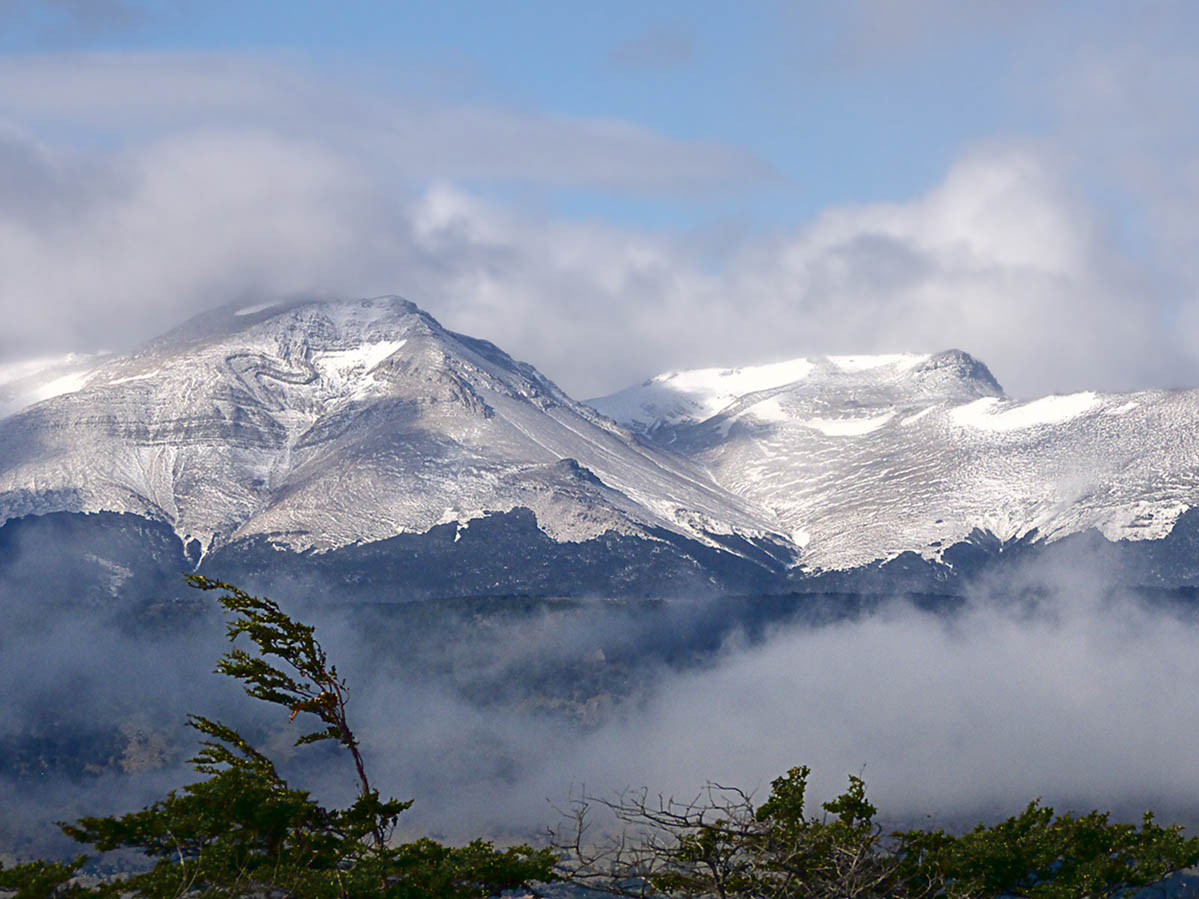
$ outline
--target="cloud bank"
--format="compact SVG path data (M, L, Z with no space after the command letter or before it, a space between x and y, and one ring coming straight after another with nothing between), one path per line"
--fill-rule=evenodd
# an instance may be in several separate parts
M1054 124L1036 137L1012 135L962 149L956 162L929 189L898 202L840 207L770 230L720 220L689 230L658 230L565 216L537 198L575 190L601 197L674 197L767 189L783 177L767 160L731 144L673 137L632 122L391 93L372 86L368 71L318 69L304 59L264 55L48 53L0 59L0 312L6 320L0 355L129 347L208 307L249 298L404 294L459 330L487 337L537 365L576 396L602 395L663 369L766 361L813 353L965 349L986 361L1017 397L1089 388L1112 390L1199 383L1199 346L1193 338L1199 270L1190 261L1199 196L1190 117L1175 114L1194 105L1192 64L1161 25L1140 24L1115 54L1108 34L1084 32L1043 91ZM682 53L675 32L664 26L631 40L629 53L638 59ZM900 11L888 2L864 11L848 36L867 47ZM978 14L945 27L976 30L991 21L1010 39L1009 18ZM900 40L903 46L929 39L918 29Z

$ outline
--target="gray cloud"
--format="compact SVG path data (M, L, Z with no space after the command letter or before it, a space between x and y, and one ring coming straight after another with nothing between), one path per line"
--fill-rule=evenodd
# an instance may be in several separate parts
M0 351L10 354L89 344L120 348L153 335L195 311L240 295L406 293L437 310L478 307L480 297L454 295L463 280L479 283L500 261L529 266L538 252L537 246L484 246L454 229L422 225L435 211L443 190L412 198L430 179L509 180L609 189L668 192L768 177L766 164L733 147L673 140L628 122L564 118L486 107L440 106L372 94L321 81L295 66L240 57L154 55L62 54L0 60L0 113L11 120L1 151L11 164L0 178L0 231L5 235L0 295L9 322ZM39 136L81 130L102 134L104 150L85 151ZM546 327L561 320L547 309ZM529 299L555 302L543 293Z
M965 4L947 0L856 0L845 5L843 27L836 49L843 56L860 63L876 64L970 40L1007 36L1026 29L1030 19L1040 17L1042 21L1055 18L1053 4L1038 3L1033 0L987 0Z
M632 37L613 48L609 55L610 64L617 69L633 71L676 68L690 60L694 52L694 37L686 27L678 24L664 24L651 27L636 37Z
M814 798L830 798L844 787L846 774L864 771L871 795L890 823L920 824L931 814L941 826L960 826L1016 812L1036 796L1061 808L1106 807L1132 819L1151 807L1167 820L1199 822L1192 781L1191 738L1199 724L1199 703L1189 686L1199 671L1193 651L1196 621L1125 599L1100 599L1091 583L1081 592L1056 591L1034 608L995 597L949 620L896 603L875 616L819 627L783 625L762 645L748 646L733 636L713 665L654 675L646 695L619 709L598 727L578 733L535 716L486 715L435 687L387 692L388 700L372 706L377 758L388 755L385 716L428 723L419 735L408 731L409 756L396 756L387 777L422 785L427 797L413 809L412 828L432 827L460 837L494 824L485 809L501 809L504 824L533 831L547 823L547 799L562 802L572 789L603 796L631 786L688 798L708 779L762 791L773 777L799 763L812 765Z
M1087 388L1122 389L1160 382L1189 369L1180 341L1155 321L1155 302L1142 270L1115 252L1085 204L1063 187L1050 162L1028 150L997 148L968 156L933 190L908 202L833 210L791 233L742 241L715 272L679 241L599 227L528 222L489 207L461 192L444 190L426 195L417 211L417 238L447 259L440 309L459 329L481 331L536 362L576 392L599 391L661 370L698 365L733 365L806 354L965 348L987 361L1015 396ZM562 336L586 332L585 346Z
M59 45L127 29L145 21L146 11L128 0L0 0L0 25L27 33L36 42L46 45Z
M407 97L389 96L313 73L299 65L244 56L98 53L47 55L0 60L0 115L46 128L88 127L118 144L142 142L169 134L243 130L263 132L304 145L319 145L370 171L386 184L423 179L482 179L646 191L671 191L757 182L778 177L770 164L739 148L712 142L676 140L629 121L548 115L520 109L432 103Z

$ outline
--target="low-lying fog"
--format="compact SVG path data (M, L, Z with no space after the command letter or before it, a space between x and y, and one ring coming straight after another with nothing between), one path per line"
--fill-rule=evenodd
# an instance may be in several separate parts
M963 602L890 600L865 604L847 618L831 613L850 599L659 603L467 601L369 608L316 604L296 586L272 592L285 608L311 623L352 686L351 713L379 789L417 802L403 818L408 831L456 839L480 836L529 838L545 831L573 794L611 795L625 786L689 797L708 779L764 792L772 778L798 763L812 766L813 801L830 797L859 771L887 823L958 825L1014 813L1036 796L1062 809L1110 808L1130 818L1151 807L1163 822L1199 822L1199 619L1185 601L1104 590L1106 573L1081 564L1068 571L1029 570L1002 585L984 585ZM352 795L352 770L331 746L288 750L295 729L284 710L245 698L235 683L209 673L225 642L214 610L137 621L129 609L84 608L12 591L0 596L7 619L0 636L0 847L21 853L62 849L50 820L134 809L184 780L194 740L181 723L189 710L243 726L281 760L294 782L333 802Z

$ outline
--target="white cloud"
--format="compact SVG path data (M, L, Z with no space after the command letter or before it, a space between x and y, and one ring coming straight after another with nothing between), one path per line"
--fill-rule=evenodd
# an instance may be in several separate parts
M1157 325L1153 305L1136 270L1121 261L1086 207L1066 191L1046 158L1030 150L996 149L965 157L933 191L906 203L831 210L810 224L786 234L747 240L715 272L681 243L659 236L577 224L521 220L450 189L434 190L419 204L417 238L444 259L443 280L428 288L457 327L478 331L532 360L579 394L609 390L656 371L688 366L731 365L815 353L924 351L959 346L987 361L1012 393L1023 396L1087 388L1122 389L1160 382L1179 370L1182 349L1168 330Z
M609 733L578 766L591 778L617 785L644 784L683 796L697 787L696 771L720 782L756 786L795 764L808 763L817 771L820 793L830 795L864 764L873 799L890 815L963 817L1015 810L1038 795L1052 802L1114 804L1129 812L1146 803L1170 803L1187 794L1187 738L1199 723L1199 705L1182 685L1199 672L1187 646L1191 625L1132 606L1059 608L1042 618L980 607L953 623L909 611L821 629L787 631L760 649L731 654L720 667L677 678L622 732ZM609 749L628 746L624 757Z
M747 239L715 267L676 238L607 226L518 215L451 185L434 185L417 194L381 192L375 173L334 148L269 131L197 132L161 137L98 159L13 137L2 146L15 175L0 181L0 192L13 198L0 215L0 300L9 323L9 350L41 344L117 346L155 334L199 309L246 296L404 293L458 329L486 337L536 364L579 396L602 393L664 368L760 361L810 353L933 350L956 346L977 354L1015 394L1152 385L1178 369L1179 346L1158 326L1142 285L1117 262L1088 211L1061 188L1050 165L1030 151L998 150L967 157L932 191L907 203L836 209L787 234Z
M934 188L905 202L837 208L783 232L734 234L724 247L710 240L516 211L480 197L471 183L510 179L643 190L753 178L764 165L732 148L672 140L633 124L404 101L317 80L299 66L240 57L62 55L0 60L0 112L12 121L0 149L0 313L6 318L0 353L117 348L148 338L203 308L248 296L405 294L457 329L483 336L536 364L576 396L598 395L664 369L768 361L814 353L929 351L956 346L980 356L1014 395L1199 382L1199 354L1174 325L1194 317L1143 258L1134 261L1108 231L1104 211L1082 199L1058 144L1018 142L980 147L964 155ZM1164 208L1183 233L1199 195ZM70 139L93 129L112 132L100 148L73 146Z
M709 780L757 791L760 799L772 778L799 764L813 767L813 806L843 790L848 774L864 773L870 796L890 824L958 826L1016 813L1037 796L1060 809L1112 808L1121 819L1134 819L1151 807L1166 821L1195 822L1192 748L1199 717L1195 621L1187 614L1131 597L1107 596L1092 561L1057 573L1037 567L1020 584L1043 596L1036 603L1018 601L1013 584L950 615L923 612L896 600L873 614L819 626L793 624L776 627L758 644L733 635L710 662L681 670L638 672L636 696L585 730L573 730L547 716L490 714L431 684L371 684L363 689L374 757L385 760L382 782L420 785L419 799L406 826L442 829L459 837L504 826L525 833L546 826L548 799L562 805L572 788L606 798L627 787L689 799ZM536 647L537 660L580 658L588 647L630 636L582 629L605 622L585 615L579 620L553 620L542 634L527 623L510 625L537 639L520 640L503 631L489 637L513 649L489 676L520 669L522 648ZM705 612L698 604L680 604L678 629L694 628ZM489 651L471 642L473 657L489 657ZM397 732L395 721L421 722Z
M248 294L322 290L341 282L363 257L379 251L369 237L378 213L367 185L348 166L318 148L280 141L267 135L214 133L160 141L97 163L88 160L84 179L67 155L36 147L20 150L34 178L49 187L39 198L57 213L14 205L0 211L0 297L10 349L48 344L121 346L133 338L145 339L201 309Z
M753 251L739 262L740 297L758 297L758 308L772 308L782 332L813 351L859 352L964 348L988 362L1009 389L1020 395L1093 386L1115 388L1154 382L1175 350L1169 335L1155 328L1136 275L1119 262L1088 209L1067 193L1044 155L1025 149L995 149L966 156L930 193L903 204L870 206L833 211L765 252Z

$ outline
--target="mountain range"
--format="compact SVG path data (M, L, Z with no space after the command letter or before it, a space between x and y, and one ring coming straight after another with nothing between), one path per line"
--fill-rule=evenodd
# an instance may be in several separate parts
M742 367L669 372L589 403L576 402L538 371L485 340L453 333L406 299L385 297L367 300L294 302L209 311L131 353L36 360L0 367L0 572L22 551L101 566L110 593L149 567L165 575L181 566L254 583L314 577L329 589L380 597L519 593L640 595L699 590L744 593L843 588L942 590L1004 559L1091 550L1112 561L1130 582L1173 587L1199 583L1192 547L1199 493L1199 390L1089 393L1011 400L984 364L958 349L928 354L811 357ZM151 557L130 559L131 533L154 534Z

